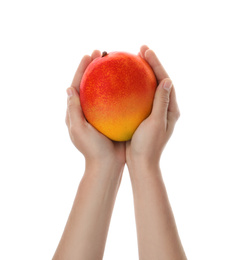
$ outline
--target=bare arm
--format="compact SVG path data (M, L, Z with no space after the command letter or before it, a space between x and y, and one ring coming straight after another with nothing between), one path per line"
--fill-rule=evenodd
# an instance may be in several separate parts
M133 192L135 213L137 229L139 253L140 259L144 260L148 259L153 260L159 259L164 260L184 260L186 259L177 230L175 221L161 174L159 167L153 167L139 163L132 169L129 170L135 174L140 175L140 178L135 178L131 177ZM146 177L141 177L146 175Z
M131 141L127 142L126 147L126 160L130 175L133 192L139 252L140 260L185 260L186 258L178 233L175 221L163 181L159 165L161 154L165 146L173 131L175 124L179 117L179 111L175 95L175 91L171 81L155 54L146 46L142 46L140 53L141 56L146 59L153 69L159 83L155 95L151 115L142 122L134 134Z
M92 60L100 55L100 51L94 51L91 56L84 56L77 70L71 86L67 91L68 95L67 104L66 122L71 140L75 146L85 157L85 172L81 181L67 222L59 244L53 257L53 260L102 260L108 231L108 230L115 200L120 183L125 162L125 143L113 142L99 132L87 122L83 115L78 92L81 79L86 68Z
M80 183L65 229L60 242L53 258L53 260L64 259L76 260L81 259L92 260L102 259L104 252L109 225L117 192L120 184L123 168L117 168L112 164L104 166L95 164L90 164L86 166L85 173Z

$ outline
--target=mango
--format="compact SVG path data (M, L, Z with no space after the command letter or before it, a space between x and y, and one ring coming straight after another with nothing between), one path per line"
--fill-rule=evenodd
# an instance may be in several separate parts
M157 81L153 71L149 64L140 56L124 52L103 52L102 56L95 59L91 62L85 71L82 78L79 89L81 106L86 120L100 132L109 138L114 141L127 141L131 139L133 134L142 121L150 115L152 108L154 96L157 85Z

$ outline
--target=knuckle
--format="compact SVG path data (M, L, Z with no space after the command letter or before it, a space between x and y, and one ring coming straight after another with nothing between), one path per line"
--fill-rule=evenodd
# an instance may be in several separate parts
M71 125L70 125L69 129L72 136L76 136L78 132L78 127L75 127L77 126L73 124Z
M151 116L151 122L152 126L157 127L160 125L160 121L157 117L153 116L152 118Z
M175 124L179 118L180 117L180 113L178 109L177 111L171 112L169 112L169 115L170 121L174 123Z
M152 127L152 129L157 128L159 123L157 122L160 120L156 120L158 119L153 116L151 116L150 119L150 123Z
M174 114L176 120L178 120L180 118L180 114L181 115L179 110L177 110Z
M66 111L65 122L65 123L68 127L69 122L68 111Z
M168 105L169 103L169 95L167 93L163 93L161 96L161 100L164 104Z
M65 121L66 126L69 128L70 124L69 118L66 118Z
M68 102L68 106L67 104L68 108L68 111L72 111L74 107L74 103L73 102L72 97L69 97Z
M155 129L157 133L157 131L160 131L161 132L166 129L166 124L164 120L165 119L160 118L162 119L155 117L151 117L150 119L151 129Z

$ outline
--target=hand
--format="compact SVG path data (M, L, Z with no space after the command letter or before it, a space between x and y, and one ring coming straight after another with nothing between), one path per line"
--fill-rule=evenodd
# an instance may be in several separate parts
M123 166L124 168L125 160L125 142L118 142L112 141L105 136L99 132L90 124L86 120L83 113L80 103L79 92L79 88L80 84L83 74L87 67L93 60L101 55L99 51L95 50L90 57L87 55L83 57L75 74L71 87L67 89L68 96L67 103L67 111L65 120L67 125L70 137L72 141L75 146L85 157L86 161L95 162L101 165L111 163L120 167Z
M158 81L158 86L154 98L152 111L149 117L146 118L138 127L133 135L131 140L126 142L126 160L128 167L139 164L137 162L144 162L148 165L158 165L163 150L173 131L176 122L179 118L180 114L175 95L175 90L168 75L153 51L146 46L142 46L139 55L147 61L153 69Z

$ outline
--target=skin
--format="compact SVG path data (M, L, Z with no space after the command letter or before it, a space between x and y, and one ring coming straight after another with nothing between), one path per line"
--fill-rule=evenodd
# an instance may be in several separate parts
M160 168L160 160L163 150L173 131L180 114L176 99L175 90L171 80L160 62L153 51L146 46L142 46L140 54L150 64L156 75L159 84L155 94L152 111L149 117L142 122L134 134L131 140L126 143L126 162L128 167L132 185L134 199L134 203L137 231L139 258L143 260L149 259L154 260L158 259L163 260L182 260L187 259L184 252L177 230L175 221L163 181ZM172 87L169 89L164 89L165 84Z
M70 88L67 91L68 95L67 104L66 122L71 140L75 146L85 157L85 171L80 183L78 189L71 211L62 236L52 260L72 260L76 259L93 260L102 259L104 251L111 216L117 193L120 183L125 163L125 143L113 142L106 137L89 124L84 117L80 104L79 93L79 87L82 76L87 66L92 60L101 55L99 51L94 51L91 56L84 56L77 70Z
M89 56L84 56L75 74L71 87L67 89L68 98L67 105L66 122L71 140L75 146L85 156L85 171L80 183L71 211L59 244L54 255L53 260L79 259L90 260L102 259L112 212L125 164L128 166L133 191L139 254L140 260L156 259L167 260L182 260L186 258L178 233L163 181L160 168L160 160L162 152L173 131L175 125L180 115L174 88L170 79L154 52L144 45L140 50L139 55L147 61L154 71L158 82L158 86L155 94L152 112L140 125L135 132L131 140L126 142L116 142L112 141L100 133L87 122L83 114L80 103L79 94L80 81L85 70L92 60L100 56L100 52L96 50ZM168 90L164 86L172 86Z

